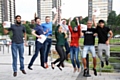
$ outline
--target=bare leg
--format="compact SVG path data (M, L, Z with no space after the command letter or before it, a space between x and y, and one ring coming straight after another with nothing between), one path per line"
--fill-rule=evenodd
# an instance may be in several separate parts
M96 61L97 63L96 57L93 57L93 64L95 70L96 68Z
M83 61L84 69L87 69L86 64L86 58L83 58L82 61Z

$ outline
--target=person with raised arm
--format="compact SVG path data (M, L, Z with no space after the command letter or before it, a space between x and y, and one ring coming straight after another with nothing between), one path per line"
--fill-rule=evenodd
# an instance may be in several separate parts
M65 31L63 33L62 26L58 25L55 30L55 37L57 42L56 43L55 47L59 55L59 58L57 59L53 62L51 64L52 69L54 69L55 64L58 62L59 62L57 66L61 71L62 71L62 70L61 66L66 58L66 54L64 50L65 40L67 37L67 35Z
M88 51L90 51L92 55L93 61L93 67L94 75L97 76L96 65L97 61L96 58L95 45L94 47L95 43L96 29L94 28L92 28L92 21L88 21L87 24L87 30L86 31L82 31L81 36L84 36L84 45L82 55L82 60L84 67L84 71L83 76L87 76L87 67L86 63L87 65L86 58L86 57L88 53Z
M101 62L101 67L104 67L104 60L102 54L104 49L105 51L105 56L106 54L105 59L106 65L109 65L110 49L110 45L109 44L111 37L112 39L113 33L112 31L109 27L105 26L105 21L103 20L99 20L98 22L98 26L95 21L95 16L93 16L93 21L94 25L96 28L97 33L98 37L98 57L100 58ZM110 36L108 36L109 33Z
M68 62L68 55L70 51L69 43L70 41L70 32L67 24L65 23L67 23L66 20L67 19L62 19L61 22L60 26L61 24L63 31L66 31L68 36L65 41L65 45L66 53L66 59Z
M34 62L38 55L38 54L40 50L40 57L41 65L44 69L45 68L44 63L44 44L38 41L38 39L39 39L43 38L40 36L44 34L43 29L41 26L41 21L39 17L36 17L35 19L36 27L32 30L32 34L36 37L35 44L35 53L32 57L28 65L28 69L30 70L34 70L31 68Z
M71 34L71 38L70 47L70 57L74 70L75 73L77 69L78 71L79 73L80 71L80 62L78 58L79 54L79 40L81 36L81 29L78 18L76 18L77 23L77 27L74 27L72 30L71 21L71 17L69 20L68 27ZM77 68L76 67L77 64Z
M3 23L3 28L4 34L8 34L11 30L13 34L12 37L12 46L11 44L12 57L13 63L12 64L14 73L13 74L14 77L18 76L17 75L17 58L19 53L20 66L20 70L21 70L23 74L26 74L26 71L24 69L24 43L23 36L25 39L25 45L28 45L26 44L27 36L25 27L21 24L21 17L22 16L19 15L15 16L15 22L16 20L15 24L11 25L10 29L9 27L7 31L4 27L4 25L5 25L7 24Z
M52 24L54 24L58 17L58 13L56 13L54 18L53 21L50 21L50 16L46 16L45 19L45 23L42 23L41 25L43 29L45 36L47 36L47 38L45 42L44 43L45 48L44 55L44 63L46 68L48 68L48 62L47 64L48 60L48 54L49 54L52 42Z

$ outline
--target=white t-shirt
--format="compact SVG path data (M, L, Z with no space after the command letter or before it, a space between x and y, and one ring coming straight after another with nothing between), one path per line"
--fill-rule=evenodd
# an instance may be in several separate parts
M68 26L69 25L65 25L61 24L63 31L69 31Z

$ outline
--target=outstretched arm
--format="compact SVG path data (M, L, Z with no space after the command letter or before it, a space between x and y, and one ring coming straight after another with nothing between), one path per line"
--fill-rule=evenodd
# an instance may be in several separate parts
M71 26L71 18L69 18L68 26Z
M71 18L69 18L68 27L70 31L71 33L72 31L71 22Z
M77 17L76 19L78 27L80 25L79 20Z
M78 27L79 36L81 37L81 29L80 25L79 20L77 17L76 19Z
M93 16L92 20L93 18L93 23L95 27L97 27L97 23L95 21L95 15L93 15Z
M10 32L4 28L3 29L4 34L8 34Z
M3 26L3 30L4 34L8 34L10 32L8 30L4 28L5 24L4 22L2 25Z
M58 13L56 13L54 18L52 22L54 24L58 17Z

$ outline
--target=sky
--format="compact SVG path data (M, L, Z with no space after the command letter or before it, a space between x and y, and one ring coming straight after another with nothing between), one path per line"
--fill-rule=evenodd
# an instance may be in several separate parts
M63 9L62 13L63 17L69 18L67 17L81 16L86 17L88 14L88 0L62 0L64 7L63 5ZM26 20L29 21L34 18L34 13L37 12L37 0L16 0L16 15L18 15L18 14L22 16L22 20ZM120 0L113 0L113 10L115 10L118 15L120 12L120 7L119 3L120 5Z

